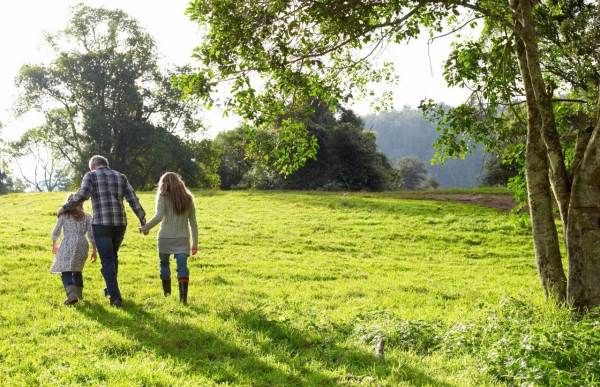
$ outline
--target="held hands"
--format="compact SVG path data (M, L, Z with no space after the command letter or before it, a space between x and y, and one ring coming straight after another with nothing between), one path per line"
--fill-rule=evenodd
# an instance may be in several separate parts
M145 228L146 223L146 219L144 218L143 217L140 221L141 226L138 228L139 232L145 234L143 235L148 235L150 231Z

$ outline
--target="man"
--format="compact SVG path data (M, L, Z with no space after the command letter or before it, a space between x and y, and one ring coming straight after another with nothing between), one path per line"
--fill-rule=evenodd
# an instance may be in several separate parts
M123 201L124 197L140 221L141 226L145 225L145 213L125 175L109 168L108 160L104 156L94 155L89 161L89 172L84 175L80 189L63 206L59 211L59 215L64 211L74 206L77 202L86 200L91 197L93 210L92 230L101 262L101 272L106 283L105 294L110 298L110 304L116 307L121 307L122 299L117 280L118 266L118 250L123 239L127 223Z

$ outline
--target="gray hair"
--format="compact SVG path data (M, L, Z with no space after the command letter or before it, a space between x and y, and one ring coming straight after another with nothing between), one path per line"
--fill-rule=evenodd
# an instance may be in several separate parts
M92 169L92 167L97 166L103 166L108 167L109 165L108 160L104 157L100 155L95 155L90 158L89 163L89 168Z

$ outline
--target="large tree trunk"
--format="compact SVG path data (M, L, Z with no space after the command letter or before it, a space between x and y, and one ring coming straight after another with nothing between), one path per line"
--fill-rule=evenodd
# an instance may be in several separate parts
M549 162L551 183L565 229L565 237L569 259L569 275L567 285L567 301L580 311L600 305L600 119L592 134L581 134L578 138L572 184L566 170L563 153L556 127L550 94L546 91L541 70L537 39L532 11L532 0L511 0L516 22L515 31L523 43L527 62L527 69L535 103L541 117L541 133ZM532 99L528 93L527 102Z
M550 179L563 224L565 228L568 221L568 211L570 198L571 182L565 165L563 152L556 126L555 118L552 103L552 97L546 89L541 69L539 54L537 34L535 30L535 23L532 13L532 0L512 0L511 4L518 24L518 34L524 43L528 69L535 100L540 113L542 123L541 128L542 137L546 146L550 169Z
M600 119L587 144L584 156L575 172L569 211L569 219L566 231L567 245L569 256L568 301L580 311L600 305Z
M555 300L559 303L563 303L566 298L567 283L562 264L558 235L553 215L552 198L548 173L548 163L546 151L541 135L541 117L535 101L527 64L524 43L516 36L515 41L520 69L523 77L527 103L528 117L527 143L526 154L526 177L529 208L532 224L532 231L538 272L546 297Z

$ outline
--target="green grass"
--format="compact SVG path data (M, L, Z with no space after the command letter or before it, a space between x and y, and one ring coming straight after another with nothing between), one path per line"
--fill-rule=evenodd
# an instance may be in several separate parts
M403 200L383 195L196 191L201 252L190 261L190 306L180 306L177 295L164 299L159 280L154 229L148 237L140 235L129 211L130 225L120 252L120 285L125 300L123 309L111 309L102 294L103 284L98 263L85 265L85 301L73 308L64 307L59 276L49 274L51 259L49 235L55 222L55 211L65 198L64 194L14 194L0 197L0 300L0 379L3 385L138 385L142 386L213 385L281 386L286 385L492 386L513 380L500 378L485 355L484 341L473 339L477 348L450 345L448 332L473 323L485 331L490 314L507 298L518 300L540 316L537 321L562 321L564 314L557 310L546 311L533 260L530 237L509 214L474 206L428 201ZM372 338L379 333L389 338L384 360L373 357ZM139 195L148 212L152 213L154 194L143 193Z

